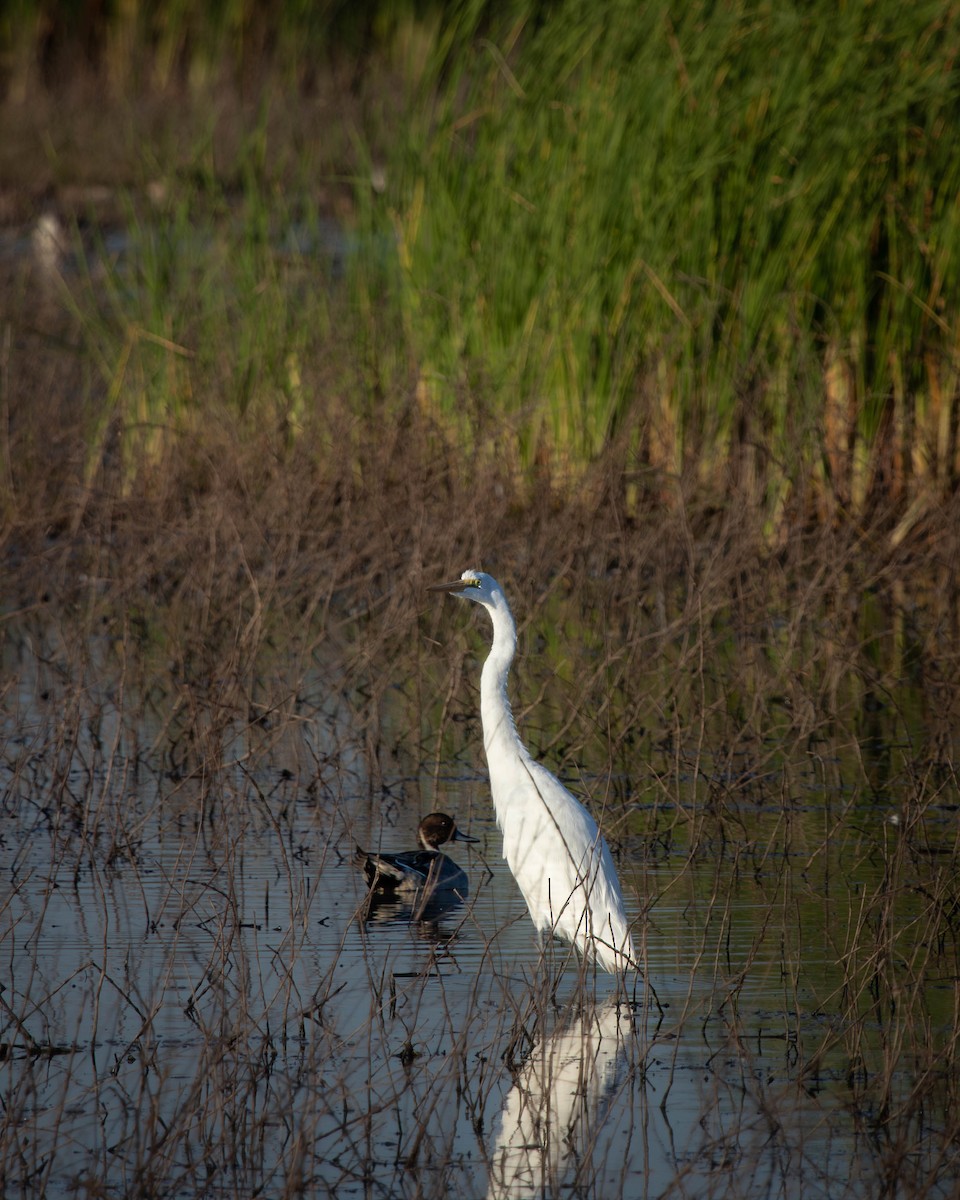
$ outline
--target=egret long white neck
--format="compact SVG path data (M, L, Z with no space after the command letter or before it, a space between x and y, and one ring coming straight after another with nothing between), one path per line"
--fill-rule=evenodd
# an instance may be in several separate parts
M507 743L526 753L517 733L507 693L507 677L517 646L516 627L508 606L502 602L495 607L487 607L493 621L493 643L481 673L481 711L485 748L489 762L492 747Z

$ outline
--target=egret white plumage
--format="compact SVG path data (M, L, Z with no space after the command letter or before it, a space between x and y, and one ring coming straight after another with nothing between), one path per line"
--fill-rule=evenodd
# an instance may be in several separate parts
M533 759L518 735L507 694L507 677L517 648L516 628L507 600L498 582L486 573L466 569L459 580L432 586L429 590L450 592L483 605L493 622L493 643L481 674L481 713L486 757L497 820L503 834L503 854L519 886L536 928L561 936L610 972L619 974L635 966L636 956L624 908L623 896L610 851L593 817L547 769Z

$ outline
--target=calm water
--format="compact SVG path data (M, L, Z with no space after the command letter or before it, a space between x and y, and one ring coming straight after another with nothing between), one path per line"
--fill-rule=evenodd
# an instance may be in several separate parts
M172 751L181 714L170 696L145 704L67 668L66 648L10 638L4 652L0 926L0 1077L5 1195L75 1194L426 1196L873 1196L889 1146L854 1096L884 1035L862 1012L845 1035L841 928L882 884L896 830L886 819L893 805L858 807L829 852L821 846L825 799L811 774L788 820L764 800L745 797L743 812L763 835L743 849L712 834L692 853L689 830L637 784L634 824L617 845L620 868L638 924L649 988L620 995L606 975L581 977L561 945L541 951L501 853L485 782L477 771L394 773L382 764L374 785L350 707L318 675L298 719L272 731L208 713L188 725L196 753ZM471 876L471 898L415 924L401 904L367 910L353 847L413 848L418 817L433 807L446 807L481 844L452 850ZM945 1108L915 1127L906 1180L927 1180L929 1195L953 1195L957 1159L944 1150ZM957 982L947 974L923 988L930 1037L950 1042ZM948 846L957 816L947 803L928 815L927 829ZM913 1086L912 1062L892 1071L887 1095L894 1106ZM939 861L932 853L923 862L932 888Z

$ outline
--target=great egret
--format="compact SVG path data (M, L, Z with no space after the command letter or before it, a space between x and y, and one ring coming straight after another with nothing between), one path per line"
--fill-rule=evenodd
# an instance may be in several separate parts
M517 733L507 694L507 676L517 648L516 627L502 588L489 574L466 569L459 580L432 586L429 590L449 592L483 605L493 622L493 643L481 674L481 713L486 757L497 820L503 834L503 854L521 890L536 928L565 938L611 973L620 974L636 966L636 955L624 909L623 897L610 851L593 817L549 771L533 759Z
M423 892L431 894L441 891L457 891L462 897L467 894L467 875L457 864L438 850L439 846L452 841L478 842L458 829L453 818L443 812L433 812L422 818L418 828L418 839L423 849L397 853L373 853L357 848L357 857L371 889L398 893Z

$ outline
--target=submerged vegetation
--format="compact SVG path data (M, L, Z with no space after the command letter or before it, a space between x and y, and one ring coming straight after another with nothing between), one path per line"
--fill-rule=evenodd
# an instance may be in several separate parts
M960 715L957 322L957 6L501 3L284 6L79 5L20 1L0 16L0 531L4 577L0 623L0 846L6 855L0 906L0 1179L4 1193L473 1195L574 1190L580 1195L745 1195L859 1197L953 1195L960 1130L960 834L955 732ZM555 1003L584 996L575 970L553 996L500 859L481 762L475 689L486 632L424 597L423 585L469 565L494 571L515 595L521 645L513 695L526 743L594 806L617 857L647 975L663 1007L631 1016ZM348 865L354 844L398 846L435 807L486 841L469 866L471 902L445 924L367 923ZM531 1163L530 1095L551 1106L551 1046L595 1103L565 1147Z

